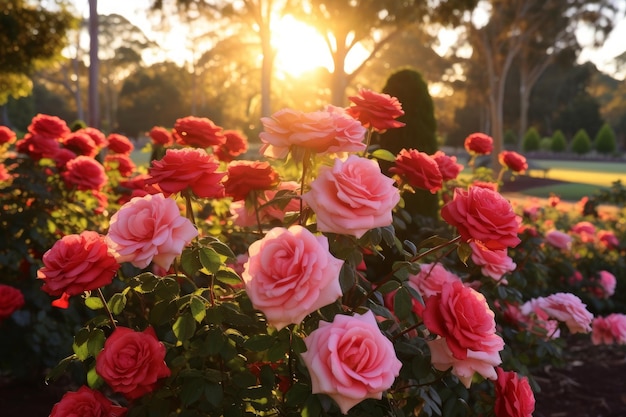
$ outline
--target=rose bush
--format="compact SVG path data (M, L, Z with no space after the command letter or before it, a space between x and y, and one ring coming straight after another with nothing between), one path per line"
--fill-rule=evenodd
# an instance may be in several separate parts
M403 150L399 156L367 148L370 136L400 126L401 104L393 97L365 90L352 98L352 106L308 113L285 109L263 120L261 160L232 159L245 148L237 137L230 147L227 133L209 119L193 117L177 119L171 132L161 126L151 130L153 161L126 179L113 163L105 170L105 181L84 188L88 181L63 181L79 156L62 139L70 133L55 118L37 117L26 138L1 145L7 149L14 145L19 154L5 158L10 184L2 189L5 205L39 205L41 200L20 200L21 165L41 174L46 185L90 215L47 227L46 246L29 255L42 287L65 300L54 314L67 315L78 306L89 309L73 339L59 332L71 352L47 376L52 381L70 369L82 371L85 386L63 397L52 413L61 413L75 406L93 414L140 416L261 415L526 415L532 411L533 370L549 361L559 361L567 334L596 331L598 343L623 342L623 320L608 315L622 283L624 227L616 218L574 217L554 206L513 205L498 192L499 180L482 167L463 177L454 156ZM441 217L422 223L404 214L402 195L420 187L441 195ZM467 142L473 156L491 153L490 137L480 134ZM128 152L126 141L111 136L96 146L105 154L113 139L112 155ZM550 243L546 232L554 229L571 237L570 245ZM396 230L410 227L420 239L400 241ZM17 326L23 318L18 306L3 321ZM396 165L389 178L380 171L379 159ZM53 207L45 211L52 220L72 212ZM608 318L594 322L591 310ZM44 291L39 290L42 299L53 302ZM413 168L408 160L423 164Z

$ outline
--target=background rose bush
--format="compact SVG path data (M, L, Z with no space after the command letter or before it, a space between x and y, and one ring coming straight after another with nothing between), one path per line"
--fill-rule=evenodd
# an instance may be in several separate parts
M591 330L590 308L598 316L623 308L609 293L618 295L623 276L624 225L619 216L591 217L559 210L559 204L512 206L495 191L499 187L490 170L477 167L468 178L452 175L455 159L439 154L447 166L440 193L445 218L417 224L404 216L401 196L415 188L435 187L419 178L439 166L434 157L427 169L389 179L379 171L377 159L403 163L407 155L431 156L408 150L398 157L379 150L364 152L373 131L400 127L401 104L389 96L363 90L347 110L332 108L311 115L289 110L263 120L267 132L261 135L269 161L230 161L247 147L237 145L222 153L228 136L209 119L192 117L176 121L173 132L155 127L153 150L156 160L127 179L125 170L105 170L106 182L89 180L62 181L78 157L96 162L107 150L100 137L98 157L77 156L71 148L91 153L91 147L67 147L69 131L57 120L41 115L33 121L33 131L17 145L18 154L5 153L8 178L2 189L3 202L15 218L21 216L23 175L40 176L44 191L54 193L47 216L29 213L44 225L27 233L46 231L38 247L28 240L23 243L29 256L20 258L20 245L4 247L2 255L32 261L21 281L12 278L14 288L36 289L46 304L38 308L26 295L28 309L52 311L64 320L75 312L79 328L73 337L52 329L69 354L48 376L53 379L70 370L77 374L77 395L68 394L55 409L83 400L109 414L126 412L130 416L279 414L340 415L471 415L495 411L498 417L509 414L516 399L529 411L533 402L528 386L538 389L531 370L549 362L558 362L568 333ZM56 263L61 274L46 276L53 265L41 257L46 250L57 252L65 238L95 232L111 250L90 264L99 265L114 255L119 263L116 276L106 285L85 286L82 291L66 291L55 304L71 308L53 311L34 274L37 270L48 287L56 275L61 283L71 280L72 263ZM598 323L597 343L624 342L618 315ZM467 148L476 155L491 152L488 135L470 135ZM32 330L20 322L24 310L17 307L1 324L27 334ZM570 248L549 243L549 230L558 230L572 238ZM132 150L120 135L112 137L114 155ZM409 226L420 240L400 241L395 232ZM373 267L388 247L395 251L383 269ZM210 177L199 177L188 165L201 160ZM106 393L106 401L96 394L80 384ZM35 191L30 205L41 204ZM606 272L616 277L616 290ZM29 146L34 139L46 146Z

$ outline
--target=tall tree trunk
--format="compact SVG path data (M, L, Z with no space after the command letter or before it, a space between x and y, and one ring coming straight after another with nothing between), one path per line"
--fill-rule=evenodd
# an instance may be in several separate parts
M518 147L521 149L523 138L528 128L528 118L529 104L532 91L541 76L553 61L553 56L551 55L544 57L531 68L525 54L522 54L521 58L520 73L520 120L518 142Z
M95 128L100 128L99 101L98 93L99 81L99 69L98 46L98 35L99 31L98 26L97 0L89 0L89 24L90 46L90 50L89 54L90 58L89 74L88 115L88 125Z
M345 62L347 54L347 49L346 42L347 34L341 36L338 32L336 41L335 50L331 50L332 54L334 67L331 80L331 104L340 107L346 106L346 95L345 91L348 83L347 76L345 69ZM329 40L326 42L330 44Z

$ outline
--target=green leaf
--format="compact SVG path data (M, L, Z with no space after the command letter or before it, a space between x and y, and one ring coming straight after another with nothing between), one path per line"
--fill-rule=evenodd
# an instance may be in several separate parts
M121 314L126 305L126 298L125 294L121 293L115 293L108 302L109 308L114 315L118 315Z
M294 383L290 388L285 397L286 405L292 407L298 407L305 403L308 397L311 396L311 386L301 383Z
M179 397L183 405L188 405L193 403L197 401L205 391L205 381L200 378L187 378L183 384L182 388L179 394Z
M187 249L182 252L181 258L181 264L182 268L188 275L193 276L203 267L199 259L199 253L198 249Z
M459 245L457 249L457 254L460 260L467 266L467 261L471 255L472 251L471 247L468 243L464 242L460 244Z
M96 310L104 308L104 305L99 297L89 297L85 299L85 304L88 308L92 310Z
M384 295L398 289L401 285L399 282L394 280L391 280L375 289L377 290L377 291Z
M94 329L90 334L89 338L87 342L88 351L91 356L95 357L99 354L103 347L105 342L105 336L104 332L100 329Z
M159 277L158 277L151 273L146 272L136 276L131 280L131 286L139 292L143 293L147 293L152 292L160 281Z
M164 324L168 322L173 319L177 312L177 307L176 303L168 300L162 300L158 301L150 311L149 316L149 320L151 324L155 325L159 325Z
M301 416L304 417L318 417L322 415L322 409L321 404L319 398L315 395L310 395L307 399L302 409Z
M169 277L165 277L160 279L154 290L154 291L158 298L165 300L172 300L176 298L179 294L180 290L178 283L175 279Z
M194 318L191 314L187 312L178 317L173 326L173 330L174 334L179 341L179 342L183 342L187 340L192 337L195 332L196 326L196 322Z
M209 273L214 274L219 270L222 263L220 256L216 251L211 248L201 248L199 251L199 257L201 265L206 269Z
M73 343L72 348L77 358L81 361L85 361L89 356L89 350L87 344L88 343L84 343L79 345L75 343Z
M395 293L394 298L393 310L397 317L402 320L408 318L412 310L412 298L407 290L403 286Z
M217 384L206 384L204 387L204 395L208 402L215 407L219 407L222 401L223 397L223 389L221 385Z
M206 310L205 303L198 297L195 296L191 298L190 307L191 313L195 320L200 324L206 315Z
M371 153L371 156L377 159L389 162L395 162L396 157L394 154L389 151L385 149L379 148Z
M218 253L227 259L236 259L236 256L231 249L227 245L222 242L218 241L217 241L210 243L210 247Z
M238 285L242 283L242 278L231 269L222 267L215 275L215 278L219 281L227 285Z
M77 355L73 354L63 359L53 368L49 371L45 378L46 383L52 382L59 378L66 370L69 364L77 359Z
M276 342L276 338L266 334L258 334L250 337L244 343L244 347L252 351L259 352L269 349Z
M97 374L95 367L93 367L88 371L87 376L87 381L90 388L95 389L99 388L103 383L103 379Z

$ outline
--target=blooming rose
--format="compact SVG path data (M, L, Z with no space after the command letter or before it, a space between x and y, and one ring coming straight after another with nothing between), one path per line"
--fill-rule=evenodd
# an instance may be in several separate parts
M339 314L335 316L332 322L320 321L318 329L315 330L304 340L308 350L301 355L311 375L312 392L327 394L338 404L343 414L347 414L350 409L360 402L368 398L382 399L382 392L391 387L403 364L397 359L393 345L379 330L375 317L370 310L361 315L348 316Z
M27 154L32 160L37 161L43 158L54 158L60 149L60 143L56 138L37 134L29 134L31 133L25 135L23 139L18 140L16 143L16 150L20 153Z
M322 235L316 236L303 227L296 225L287 229L280 227L272 228L264 238L253 243L248 250L249 256L242 275L247 292L254 307L264 313L269 323L279 330L292 323L298 324L310 313L337 300L342 294L339 282L339 273L344 261L335 258L329 253L328 239Z
M615 234L611 231L607 230L600 230L597 234L597 240L605 246L610 249L616 249L620 246L619 240Z
M81 155L67 162L65 171L61 175L64 181L68 187L75 186L80 190L101 190L108 180L103 166L97 161L89 157Z
M212 155L208 154L204 149L186 148L182 149L168 149L162 159L152 161L149 171L151 178L147 180L147 184L157 184L166 195L174 194L184 190L189 187L196 196L204 198L220 198L224 196L224 188L221 182L225 173L215 171L219 168L219 164Z
M459 277L446 269L439 263L431 263L427 264L421 264L419 273L414 275L412 274L409 275L409 285L419 292L422 297L425 298L442 293L441 292L443 287L460 281Z
M592 331L591 340L594 345L607 344L605 345L615 344L626 345L626 314L614 313L604 317L595 317L592 323Z
M443 181L447 181L451 180L456 179L459 174L463 169L463 165L458 163L456 156L450 156L446 155L443 151L437 151L432 157L438 165Z
M234 161L228 164L228 176L224 183L225 194L232 197L234 201L243 200L253 191L259 191L271 189L277 185L280 179L278 174L268 162L252 161Z
M67 135L62 139L62 143L65 147L73 152L77 155L84 155L92 158L96 156L98 152L97 146L93 140L88 134L77 131Z
M469 243L472 250L471 260L477 265L481 267L481 271L483 275L488 276L496 280L501 279L506 273L514 271L517 265L508 255L506 249L502 249L492 250L488 248L479 241L472 241ZM507 283L506 279L502 279L503 284Z
M512 151L502 151L498 156L499 161L501 165L509 169L514 172L521 173L525 172L529 168L525 157L516 152Z
M103 349L96 358L96 371L114 391L122 394L129 399L135 399L153 391L156 387L159 379L170 376L170 371L164 360L166 352L165 346L158 340L154 331L150 326L142 332L136 332L131 329L118 326L106 340Z
M398 99L387 94L378 93L367 89L361 89L357 95L348 98L354 104L346 109L351 116L360 121L363 126L367 128L371 128L380 133L384 133L387 129L403 127L406 124L395 119L404 115L401 104Z
M402 177L413 187L427 190L434 194L442 188L443 179L437 163L434 159L424 152L420 152L414 149L402 149L396 157L395 164L389 171Z
M569 330L573 333L587 333L591 331L591 323L594 316L586 309L586 305L576 296L570 293L557 293L546 297L535 298L525 303L521 308L523 314L528 314L535 309L539 308L545 312L548 316L566 324Z
M107 138L108 144L108 148L109 152L114 153L125 154L129 154L133 151L134 147L132 143L129 138L123 135L112 133Z
M129 156L125 154L108 154L105 158L105 162L104 164L107 170L114 169L118 171L122 177L130 177L134 172L136 168L135 164Z
M495 383L495 401L494 412L496 417L532 417L535 407L535 398L529 383L527 377L520 378L516 372L511 371L505 372L501 367L496 368L497 376L497 380Z
M70 150L65 148L60 148L56 154L55 153L54 158L55 166L60 170L64 170L68 162L73 159L76 158L76 154Z
M11 180L11 175L7 169L6 168L5 164L0 164L0 182L9 180L10 178Z
M76 132L84 133L90 136L93 141L98 149L104 148L104 147L108 146L107 138L101 131L95 128L89 127L84 128L80 129Z
M108 247L104 237L96 232L92 231L84 231L79 234L66 235L55 243L43 256L43 267L38 270L36 277L45 281L41 289L53 296L57 296L66 293L70 295L76 295L105 286L111 283L113 278L120 266L108 251Z
M244 134L238 131L232 130L225 130L223 133L225 137L225 141L223 144L214 147L214 153L218 160L225 162L231 162L236 157L246 152L248 148L248 141Z
M263 155L273 158L285 158L293 146L317 153L326 153L356 151L364 149L365 145L362 142L366 131L357 121L338 111L318 111L306 113L291 109L283 109L268 117L261 118L265 130L260 133L260 138L264 144L260 150Z
M568 234L561 231L554 229L547 231L545 236L546 242L555 247L561 249L568 249L571 247L572 237Z
M311 190L303 195L302 199L313 209L317 217L318 231L353 235L358 238L372 228L389 226L392 221L392 210L399 201L400 197L398 189L393 185L395 181L381 173L380 167L376 161L352 155L345 161L336 158L333 167L324 166L320 168L317 178L310 184Z
M495 371L493 367L501 362L499 352L505 346L502 338L496 334L494 314L490 309L483 295L469 287L464 286L462 282L458 281L448 285L444 285L440 293L426 298L423 315L424 323L429 330L443 338L448 350L439 342L434 344L435 354L431 349L433 365L438 369L445 370L453 365L453 371L466 386L470 385L473 372L478 372L486 378L495 379Z
M176 120L172 134L178 144L185 146L200 148L208 148L214 146L218 146L224 143L226 139L223 133L223 128L214 124L214 122L207 118L188 116Z
M294 198L289 199L286 205L282 204L266 204L274 199L279 191L291 191L294 193L298 190L300 186L297 182L291 181L286 181L279 184L275 190L268 190L259 195L258 200L258 216L261 223L266 223L275 220L282 222L286 213L299 211L300 207L300 203L298 199ZM233 223L241 227L249 227L257 224L257 216L255 211L255 207L249 206L248 208L243 200L233 201L229 206L232 216Z
M14 312L22 307L25 303L24 298L22 292L18 289L14 287L8 285L0 284L0 322L5 319L11 316Z
M59 402L54 405L49 417L123 417L127 413L127 408L115 405L99 391L90 388L86 386L82 386L75 392L69 392L64 395Z
M145 268L152 262L167 270L171 265L175 257L181 254L183 249L198 233L191 221L180 215L179 209L175 201L160 194L149 195L142 197L135 197L125 204L111 217L109 230L106 238L109 246L118 262L129 262L139 268Z
M611 273L605 270L598 271L599 279L599 284L602 289L602 297L607 298L611 297L615 292L617 281L615 276Z
M493 139L489 136L485 134L481 133L474 133L468 136L467 136L464 142L464 146L467 152L473 155L487 155L491 153L493 149Z
M148 133L149 136L154 144L165 146L169 146L174 143L174 139L171 133L166 128L158 126L154 126Z
M514 247L519 244L518 230L520 222L508 201L498 193L492 190L480 187L470 186L469 190L455 189L454 198L442 208L441 215L444 220L451 225L456 227L464 241L475 239L480 241L490 250L504 249L508 247Z
M65 121L55 116L41 114L37 114L31 121L30 125L27 127L27 131L36 136L38 135L46 138L58 140L62 138L71 132Z
M0 145L9 144L13 144L16 140L16 133L6 126L0 126Z

